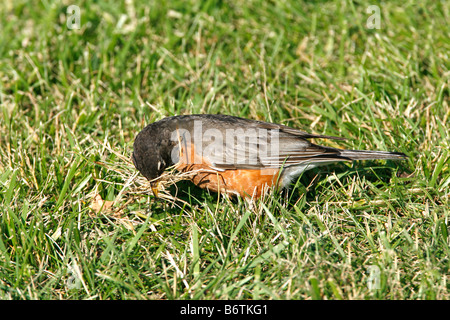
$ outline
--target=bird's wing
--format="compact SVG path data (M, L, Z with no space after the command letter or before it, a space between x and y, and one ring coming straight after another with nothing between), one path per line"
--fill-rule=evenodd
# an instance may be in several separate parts
M310 134L287 127L263 123L263 125L235 128L225 131L212 131L210 135L205 134L202 146L202 155L211 163L211 167L218 170L242 169L280 168L294 165L305 164L311 162L327 162L349 160L348 158L340 156L339 149L324 147L310 143L306 138L329 138L340 139L342 138Z

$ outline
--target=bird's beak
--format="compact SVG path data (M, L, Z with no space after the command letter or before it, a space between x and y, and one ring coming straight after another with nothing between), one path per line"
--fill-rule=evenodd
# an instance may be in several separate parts
M160 182L158 181L153 181L155 182L150 182L151 189L155 197L158 197Z

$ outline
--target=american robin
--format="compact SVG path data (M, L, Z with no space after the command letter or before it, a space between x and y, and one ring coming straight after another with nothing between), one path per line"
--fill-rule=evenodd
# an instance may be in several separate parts
M283 125L246 119L227 115L200 114L168 117L147 126L138 134L134 142L134 148L132 159L135 166L150 182L153 189L166 168L174 165L178 171L192 173L189 178L198 186L212 191L257 198L273 186L283 188L287 186L304 171L323 165L340 161L387 159L397 160L406 158L405 154L397 152L355 150L347 150L317 145L308 141L309 138L321 138L346 140L342 138L308 133Z

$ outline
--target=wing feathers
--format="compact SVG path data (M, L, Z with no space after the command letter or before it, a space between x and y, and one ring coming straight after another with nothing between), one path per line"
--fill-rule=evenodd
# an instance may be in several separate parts
M387 154L344 150L316 145L308 141L309 138L322 138L338 140L345 140L344 138L308 133L282 125L227 116L216 116L207 116L207 125L200 126L200 131L206 139L201 142L201 148L194 147L202 150L202 156L210 163L212 168L218 170L241 169L259 169L263 167L277 168L300 165L311 163L327 163L337 161L345 161L363 159L383 159L400 158L400 156L395 157ZM194 116L194 125L198 122L202 125L204 116ZM188 132L196 132L196 126ZM192 116L189 120L192 126ZM191 140L196 144L198 140Z

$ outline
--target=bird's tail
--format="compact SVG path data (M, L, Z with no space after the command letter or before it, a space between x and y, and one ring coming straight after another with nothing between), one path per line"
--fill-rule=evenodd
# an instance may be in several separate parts
M379 151L359 150L343 150L340 152L340 156L348 158L352 160L375 160L379 159L392 160L400 160L408 158L404 153L396 152Z

